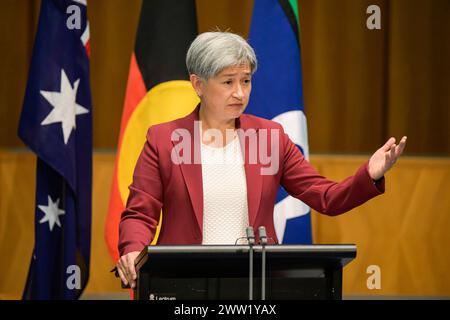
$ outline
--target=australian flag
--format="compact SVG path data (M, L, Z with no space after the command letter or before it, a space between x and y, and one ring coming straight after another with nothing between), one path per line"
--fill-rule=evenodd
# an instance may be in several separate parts
M78 299L88 282L90 253L92 166L92 115L89 76L89 28L87 20L86 0L71 1L67 0L42 0L38 27L19 127L19 136L23 141L37 156L35 219L35 243L28 276L23 295L23 299Z
M281 0L266 0L262 1L254 1L254 5L250 30L249 41L255 51L258 61L258 70L252 78L252 94L247 109L249 113L279 122L291 139L302 151L307 160L309 156L306 119L304 112L300 52L300 45L297 1ZM277 195L274 213L274 224L279 241L285 243L310 244L312 240L310 208L302 202L288 195L281 187Z

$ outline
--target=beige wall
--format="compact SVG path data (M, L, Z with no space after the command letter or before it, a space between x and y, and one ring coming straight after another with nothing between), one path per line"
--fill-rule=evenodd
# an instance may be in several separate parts
M403 158L387 176L386 193L343 215L333 218L313 213L313 225L314 243L340 244L353 243L357 245L357 258L344 268L344 295L401 295L450 296L450 257L447 246L450 240L450 159L434 158ZM34 240L34 209L35 159L32 154L1 151L0 156L0 239L0 255L5 263L0 263L0 298L20 298L26 278ZM107 294L123 292L118 282L109 271L113 265L106 248L103 232L114 162L114 153L98 153L94 154L94 168L91 263L91 276L85 294ZM326 156L312 156L312 163L320 172L329 178L339 180L354 173L366 157ZM381 268L382 280L382 290L368 290L366 286L368 265L377 265Z
M355 154L372 152L390 135L408 135L407 155L440 155L448 158L404 158L388 176L386 194L347 214L336 218L313 214L314 239L316 243L357 243L359 256L344 271L344 294L419 295L450 295L450 258L445 249L449 241L450 144L448 130L450 123L450 58L449 26L450 2L446 0L299 0L305 109L308 118L310 150L313 154ZM19 153L10 150L23 146L16 134L32 51L39 9L39 0L3 0L0 15L0 146L0 255L4 263L0 263L0 297L19 297L24 283L34 240L33 235L35 160L29 152ZM95 0L88 3L91 29L91 82L94 113L94 145L97 150L116 147L129 64L141 0ZM103 227L107 209L114 158L113 153L96 152L94 160L93 214L91 277L86 293L119 292L117 282L108 271L112 265L103 238ZM249 29L253 0L197 0L197 9L199 32L216 28L228 29L246 36ZM324 175L334 179L340 179L354 172L363 158L336 156L313 156L312 161ZM382 11L382 30L370 31L365 28L365 9L370 4L378 4ZM382 290L370 291L365 287L366 269L371 263L382 267Z
M446 0L299 0L305 109L308 118L310 150L317 153L355 153L370 152L392 135L409 137L407 153L418 154L450 155L450 141L448 133L450 122L450 95L447 88L450 81L450 18L450 2ZM91 34L91 82L94 113L94 148L116 148L130 58L134 45L135 32L139 16L141 0L97 0L88 2ZM0 81L0 147L5 148L24 146L16 136L18 121L24 93L39 9L39 0L3 0L0 15L0 69L2 73ZM229 30L248 36L253 0L196 0L199 32L220 28ZM371 4L379 4L382 14L382 29L371 31L366 28L366 8Z

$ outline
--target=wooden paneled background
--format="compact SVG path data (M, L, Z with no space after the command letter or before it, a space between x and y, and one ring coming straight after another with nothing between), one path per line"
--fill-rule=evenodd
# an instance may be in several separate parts
M344 296L433 296L450 296L450 257L448 246L450 239L450 158L405 157L386 175L386 193L343 215L330 217L313 212L312 216L314 244L342 244L353 243L357 245L357 258L344 268ZM0 267L0 298L20 298L26 278L34 241L34 214L35 158L30 152L0 152L0 253L2 260ZM85 293L85 297L109 297L113 294L126 292L110 272L113 263L108 254L104 238L104 228L114 165L114 153L97 152L94 156L92 234L90 280ZM366 160L367 156L348 156L312 155L312 163L323 175L335 180L340 180L352 174ZM371 264L381 268L381 290L369 290L365 284L369 275L366 271Z
M344 295L401 295L450 296L450 256L448 252L450 220L450 144L449 140L450 108L450 0L299 0L304 94L312 162L323 174L332 179L341 179L353 173L359 165L390 136L408 135L406 155L387 177L387 193L344 215L334 219L313 213L314 242L319 243L357 243L359 256L344 271ZM0 15L0 165L0 257L0 298L20 298L33 245L33 231L35 158L17 137L17 126L27 79L40 5L39 0L3 0ZM103 232L130 58L141 4L141 0L89 0L89 12L91 35L91 83L94 113L94 167L92 253L91 276L86 295L123 292L108 270L112 265L103 238ZM199 32L216 29L229 30L248 36L253 0L196 0ZM366 268L373 264L380 266L382 273L382 290L368 290L366 286ZM382 30L366 29L366 8L373 3L381 6Z
M448 89L450 78L450 0L299 0L305 110L308 118L310 149L313 153L370 153L391 135L398 137L405 134L409 137L407 153L450 156L450 144L448 128L450 123L450 93ZM141 0L95 0L88 3L91 32L91 81L94 112L94 148L116 148L130 58L133 47ZM23 146L16 133L32 51L40 3L36 0L3 0L0 15L0 69L2 73L0 81L0 148L12 148ZM218 28L236 32L246 37L249 30L253 0L197 0L198 27L200 32ZM382 30L367 30L366 25L366 7L375 3L381 7Z

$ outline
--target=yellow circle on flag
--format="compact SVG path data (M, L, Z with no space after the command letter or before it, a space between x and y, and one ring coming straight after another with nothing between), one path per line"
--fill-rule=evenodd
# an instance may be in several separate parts
M189 81L181 80L174 80L159 84L151 89L140 102L130 117L124 132L118 162L118 170L117 175L119 191L123 203L125 206L129 193L128 187L131 183L135 165L146 140L146 136L148 128L153 125L174 120L185 116L192 112L196 106L200 101Z

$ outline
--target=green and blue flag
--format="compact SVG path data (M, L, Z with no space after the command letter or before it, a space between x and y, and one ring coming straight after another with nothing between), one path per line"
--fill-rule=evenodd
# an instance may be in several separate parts
M300 148L307 160L309 156L306 119L304 109L302 83L298 9L296 0L259 0L254 2L249 38L249 42L254 49L258 60L258 70L254 75L252 81L252 95L246 111L251 114L279 122L294 143ZM299 200L289 196L281 186L277 195L274 213L274 223L279 242L286 243L312 244L311 219L310 208Z

